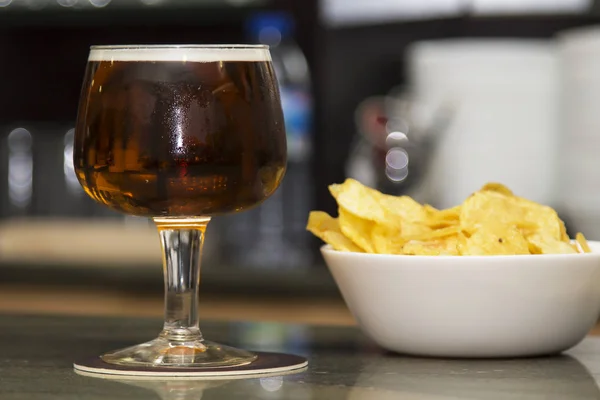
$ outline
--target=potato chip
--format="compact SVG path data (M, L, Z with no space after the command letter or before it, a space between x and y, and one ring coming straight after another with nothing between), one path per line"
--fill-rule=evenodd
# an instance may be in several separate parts
M460 231L460 227L456 226L452 226L444 228L435 230L431 230L427 232L420 234L412 236L404 235L408 240L428 241L448 236L457 235Z
M491 191L499 193L508 196L512 196L514 195L512 191L504 185L499 183L491 182L486 184L479 190L482 191Z
M392 227L381 225L375 225L371 232L371 240L375 252L381 254L402 254L403 247L406 241L401 235L399 230Z
M530 254L528 242L517 227L498 223L489 223L479 229L468 238L465 245L460 248L462 255L509 255Z
M511 198L503 194L491 191L485 191L472 194L462 205L460 217L460 225L463 231L472 234L492 221L496 224L515 225L517 221L524 220L524 212L510 200Z
M430 211L431 214L429 218L432 218L442 220L459 220L460 216L461 208L461 206L458 206L451 208L437 211L433 212Z
M563 222L559 217L555 210L550 207L539 204L529 200L517 197L514 197L513 200L518 207L524 212L523 221L528 223L535 224L539 227L538 231L542 231L557 240L561 240L565 242L569 241Z
M397 197L393 196L380 194L378 200L383 208L387 211L388 215L398 218L404 221L416 222L420 222L422 223L427 220L427 212L423 206L408 196L401 196Z
M469 237L468 237L461 231L457 236L457 245L456 243L457 250L459 255L466 253L467 249L468 241Z
M459 206L448 209L443 210L439 210L427 205L424 207L427 213L426 225L433 229L437 229L455 225L459 225L460 219L460 215L461 207Z
M533 244L530 240L529 243L529 248L530 254L543 254L543 252L541 248L534 243Z
M578 245L584 253L590 253L592 252L590 247L589 246L585 237L582 233L581 233L580 232L576 234L576 241Z
M400 220L400 233L403 237L407 238L411 238L418 237L423 235L427 235L429 233L433 231L433 229L423 224L404 220Z
M525 221L516 221L516 226L521 232L525 237L534 234L540 230L540 228L537 224Z
M339 223L341 232L355 244L366 252L373 253L375 252L371 239L371 232L375 224L371 221L359 217L341 207L338 209L339 215Z
M332 231L327 231L323 233L323 239L327 244L331 245L334 249L339 251L356 252L365 253L362 249L357 246L350 240L340 232Z
M440 212L441 211L432 206L428 204L424 204L423 208L428 214L432 214Z
M499 183L488 183L467 198L463 204L447 209L439 210L429 205L422 205L407 196L389 196L351 179L347 179L344 183L332 185L328 188L338 204L339 219L335 219L325 213L311 211L307 229L337 250L386 254L425 255L474 255L567 254L591 251L583 235L577 234L575 242L571 242L563 222L552 208L515 195L508 187Z
M571 241L570 240L569 236L568 236L564 222L561 220L560 228L561 240L567 242ZM582 233L581 235L583 235Z
M544 233L536 233L527 237L528 242L535 248L539 249L540 253L537 254L569 254L577 252L575 248L570 244L557 239L551 235Z
M328 214L324 212L320 211L311 211L309 215L309 219L307 225L307 230L313 233L318 236L317 233L327 231L337 231L341 232L339 226L338 220L332 217Z
M315 211L310 212L307 226L307 230L314 234L326 243L332 246L335 250L342 251L362 252L362 249L355 245L352 241L342 234L339 225L338 220L333 218L325 212Z
M460 255L458 248L459 247L460 239L465 236L460 234L456 234L439 240L444 243L444 249L440 253L440 255L451 255L455 256Z
M329 185L330 192L336 200L339 206L356 216L370 221L385 224L388 219L388 215L383 207L379 202L374 190L362 185L356 181L348 178L343 184Z
M525 199L513 196L508 196L502 193L493 191L474 192L463 204L460 217L461 227L464 231L472 233L490 221L501 224L528 227L529 230L544 231L550 236L558 240L564 240L564 226L557 214L552 208L535 203Z
M429 241L424 241L412 240L406 243L403 249L403 253L407 255L428 255L432 256L449 255L455 256L459 255L458 248L458 235L454 235L446 238Z

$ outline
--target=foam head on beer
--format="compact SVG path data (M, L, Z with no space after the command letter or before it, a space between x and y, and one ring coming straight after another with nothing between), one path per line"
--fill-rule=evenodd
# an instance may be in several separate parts
M163 47L159 46L147 47L123 46L116 46L108 48L100 46L91 48L89 57L89 61L118 61L133 62L137 61L160 62L228 62L236 61L241 62L271 62L270 52L266 46L232 46L180 46L176 47L168 46Z
M119 211L140 216L188 216L211 215L240 211L258 205L274 192L283 178L286 162L286 139L278 89L268 48L260 46L224 46L136 47L92 47L88 61L77 121L74 162L78 178L88 194L97 201Z

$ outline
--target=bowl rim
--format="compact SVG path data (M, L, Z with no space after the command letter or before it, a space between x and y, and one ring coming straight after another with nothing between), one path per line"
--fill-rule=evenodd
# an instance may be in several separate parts
M588 259L591 258L600 258L600 241L592 241L588 240L588 243L592 249L592 253L556 254L542 254L534 255L530 254L518 255L467 255L463 256L443 255L434 256L430 255L418 255L363 253L335 250L329 244L325 244L320 247L321 254L327 254L354 257L360 257L380 259L426 260L441 260L439 262L451 260L469 260L469 262L497 260L511 261L548 259L571 259L576 257Z

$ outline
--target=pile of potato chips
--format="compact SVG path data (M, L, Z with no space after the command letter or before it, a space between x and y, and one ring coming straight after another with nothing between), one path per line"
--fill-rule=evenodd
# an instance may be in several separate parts
M561 254L591 252L583 235L578 233L573 243L568 236L564 224L554 209L514 195L510 190L501 184L489 183L466 199L461 205L441 211L428 205L422 205L407 196L392 196L383 194L348 178L343 184L333 184L329 188L338 205L338 219L320 211L314 211L310 213L307 229L335 249L341 251L387 254L418 255L511 255L534 254Z

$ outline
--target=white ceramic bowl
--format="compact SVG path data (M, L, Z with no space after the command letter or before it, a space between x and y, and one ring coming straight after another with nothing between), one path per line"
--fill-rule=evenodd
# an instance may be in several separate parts
M597 321L600 314L600 242L590 242L593 253L565 255L476 256L405 256L339 252L325 245L321 250L327 264L347 304L363 331L382 347L399 353L424 356L464 358L484 358L534 356L558 353L568 349L582 340Z

